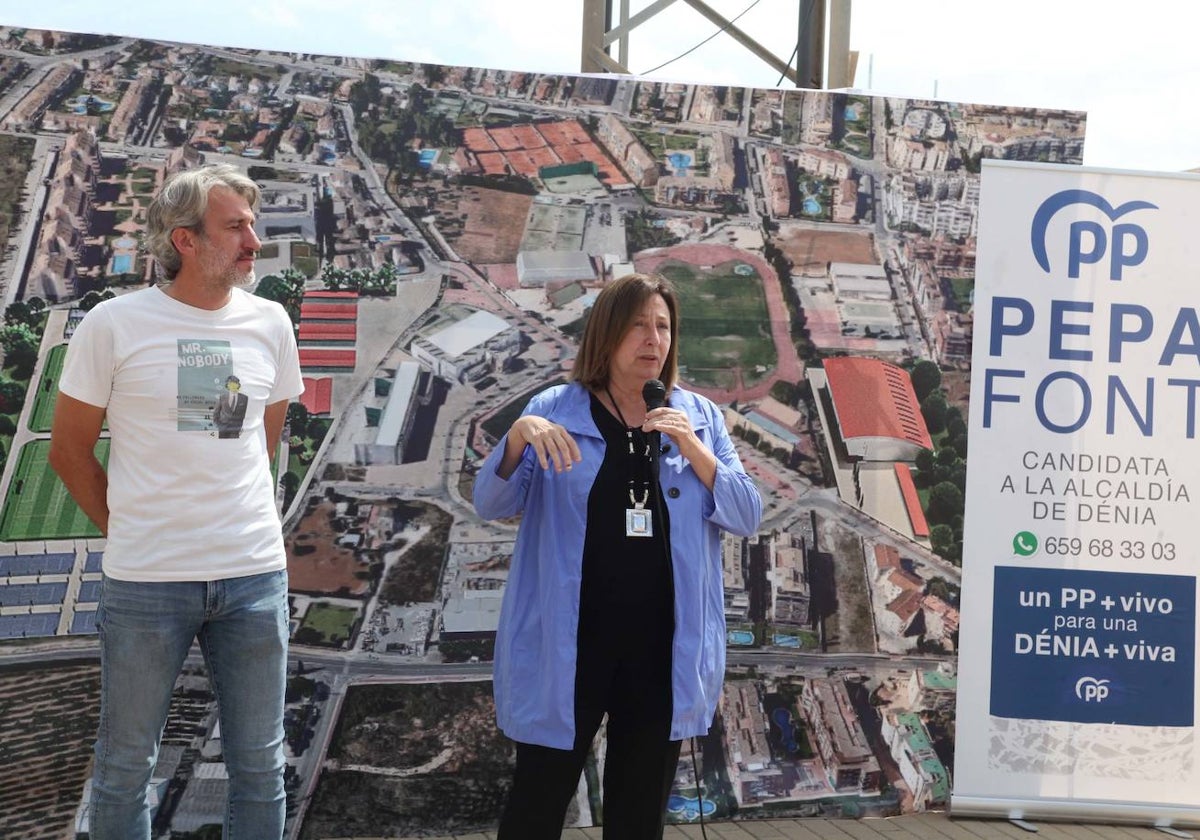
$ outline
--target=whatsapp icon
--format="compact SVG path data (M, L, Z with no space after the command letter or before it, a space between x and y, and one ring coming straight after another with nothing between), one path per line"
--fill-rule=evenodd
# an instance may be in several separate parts
M1036 553L1038 546L1038 539L1031 531L1020 531L1013 538L1012 546L1014 554L1021 557L1028 557Z

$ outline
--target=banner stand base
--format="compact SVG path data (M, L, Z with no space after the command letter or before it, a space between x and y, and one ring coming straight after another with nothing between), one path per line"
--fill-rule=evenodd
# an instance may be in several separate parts
M1192 837L1182 829L1200 830L1200 810L1194 807L1086 800L1015 798L951 794L948 812L951 819L977 818L1007 821L1027 831L1037 831L1033 821L1070 822L1121 825L1138 825L1159 830L1174 837Z

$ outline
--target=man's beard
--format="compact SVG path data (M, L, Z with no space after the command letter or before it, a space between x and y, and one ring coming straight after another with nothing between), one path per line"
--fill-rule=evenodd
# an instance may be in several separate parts
M228 288L251 288L256 282L256 273L253 267L244 273L236 271L236 268L231 268L221 279Z
M240 271L236 262L226 263L218 263L217 255L207 249L201 254L200 265L203 276L211 278L209 282L213 285L226 290L234 288L247 288L254 285L256 276L253 266L245 272Z

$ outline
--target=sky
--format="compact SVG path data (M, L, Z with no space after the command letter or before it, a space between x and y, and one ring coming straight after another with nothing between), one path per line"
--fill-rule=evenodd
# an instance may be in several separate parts
M868 93L1003 105L1063 108L1088 112L1084 164L1095 167L1169 172L1200 167L1200 109L1186 105L1200 86L1200 65L1193 42L1200 29L1200 4L1170 0L1009 0L1001 4L962 0L852 0L851 49L860 52L853 87ZM217 45L572 74L580 69L582 0L245 0L205 0L201 3L155 0L40 0L0 0L0 24L164 39ZM652 78L758 87L791 86L780 74L723 33L700 46L718 28L684 2L675 2L630 35L629 70ZM799 27L799 0L705 0L728 19L742 14L736 25L785 62L793 52ZM650 0L627 0L631 16L650 5Z

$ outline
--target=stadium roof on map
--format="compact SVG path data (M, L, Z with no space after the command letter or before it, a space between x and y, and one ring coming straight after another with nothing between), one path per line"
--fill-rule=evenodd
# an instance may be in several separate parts
M896 366L876 359L856 357L837 357L824 360L824 368L843 438L848 439L863 437L890 437L931 449L932 443L907 373Z

